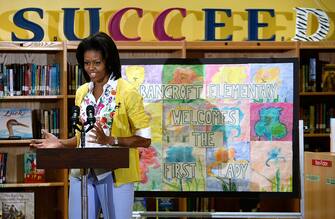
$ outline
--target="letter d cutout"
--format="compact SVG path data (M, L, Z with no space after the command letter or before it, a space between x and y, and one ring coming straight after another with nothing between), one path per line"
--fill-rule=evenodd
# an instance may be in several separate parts
M326 38L330 28L329 19L328 15L323 11L321 9L307 8L300 8L296 7L297 14L296 19L296 33L293 39L291 40L296 41L320 41ZM309 12L317 17L319 26L316 32L309 36L307 36L307 26L308 16Z

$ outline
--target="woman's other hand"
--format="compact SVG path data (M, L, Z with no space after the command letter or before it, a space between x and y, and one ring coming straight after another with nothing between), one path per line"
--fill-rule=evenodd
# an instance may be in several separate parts
M88 140L88 142L93 143L104 145L106 145L110 144L111 140L111 137L106 135L104 131L100 122L96 122L96 123L93 130L92 128L92 135L90 135L91 139L92 140Z
M64 147L64 146L58 138L54 135L43 129L42 130L42 135L43 139L33 139L30 144L31 147L38 148L60 148Z

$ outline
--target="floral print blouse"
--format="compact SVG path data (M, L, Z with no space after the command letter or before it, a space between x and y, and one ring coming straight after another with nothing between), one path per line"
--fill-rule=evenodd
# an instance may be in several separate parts
M80 106L80 118L85 122L87 118L86 111L87 106L92 105L96 111L94 113L97 123L99 120L106 135L108 136L113 123L113 119L115 112L116 108L117 108L115 99L116 95L117 81L110 78L107 83L103 87L103 92L96 102L96 100L93 94L93 90L94 86L93 82L89 82L89 91L82 102ZM88 143L87 141L91 139L93 134L90 130L86 135L86 142L85 146L89 147L98 146L98 144Z

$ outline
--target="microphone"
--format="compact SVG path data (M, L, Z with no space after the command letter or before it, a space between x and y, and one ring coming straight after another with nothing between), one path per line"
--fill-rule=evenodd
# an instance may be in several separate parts
M96 119L94 115L95 110L93 106L92 105L88 105L90 106L87 106L86 110L87 120L87 124L88 124L92 127L93 127L96 121Z
M73 106L72 108L72 112L71 123L74 128L78 123L79 125L79 122L80 108L77 106Z

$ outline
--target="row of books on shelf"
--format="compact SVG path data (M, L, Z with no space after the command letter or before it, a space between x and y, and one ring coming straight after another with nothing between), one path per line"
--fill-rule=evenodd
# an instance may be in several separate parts
M40 95L58 95L60 92L60 69L59 64L45 65L39 65L32 63L25 64L0 64L0 96L17 96Z
M23 154L15 155L3 152L0 152L0 184L9 183L38 183L45 182L45 169L37 169L36 157L36 153L32 151L28 151ZM8 165L8 163L12 163L16 163L16 166Z
M41 138L41 129L45 129L58 137L60 132L59 125L60 117L60 111L58 108L50 109L37 109L19 108L15 109L5 108L0 108L0 139L22 139Z
M335 118L335 108L326 103L320 103L318 104L314 104L309 106L303 107L300 108L300 117L304 122L305 132L310 133L330 133L331 128L330 124L330 120L331 118Z
M73 65L73 64L68 63L67 65L68 79L68 94L75 94L75 93L79 86L85 83L86 81L83 75L82 70L83 69L79 68L78 64Z
M41 129L45 129L46 130L57 137L59 137L60 133L60 109L58 108L54 108L49 110L43 109L37 109L32 111L33 115L33 138L37 139L42 138L41 133Z
M301 85L301 91L304 92L335 92L335 64L323 63L316 58L310 58L308 63L302 64L301 67L301 77L300 81Z

